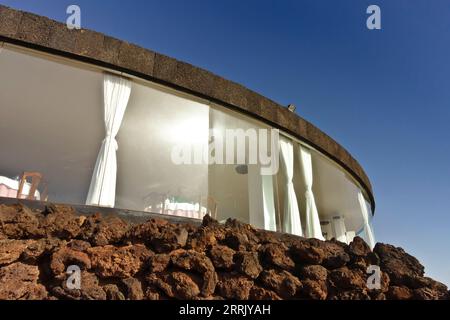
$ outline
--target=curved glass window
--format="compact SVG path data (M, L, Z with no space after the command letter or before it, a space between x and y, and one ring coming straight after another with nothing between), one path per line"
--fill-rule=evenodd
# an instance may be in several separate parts
M175 91L162 86L118 75L109 75L96 68L13 48L6 48L0 54L0 151L0 197L17 198L72 204L87 204L155 213L201 219L206 213L221 221L234 218L268 230L288 232L299 235L350 242L357 234L373 245L372 215L369 203L356 182L342 168L319 152L282 133L281 137L268 125L232 110ZM90 198L92 185L102 192L108 192L108 201L94 201ZM262 174L265 165L274 167L274 171ZM107 84L112 86L109 94L104 89Z

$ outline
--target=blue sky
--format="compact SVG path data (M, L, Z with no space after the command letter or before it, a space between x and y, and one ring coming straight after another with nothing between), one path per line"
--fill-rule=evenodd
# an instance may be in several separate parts
M377 205L374 222L377 240L400 246L420 259L429 275L450 285L450 211L447 202L450 198L450 80L450 0L378 0L304 1L228 0L217 1L199 0L183 1L161 0L154 1L86 0L0 0L1 4L47 16L65 22L67 5L78 4L82 9L82 27L96 30L188 62L240 83L282 104L295 103L298 108L298 113L318 126L345 146L364 167L373 184ZM366 9L371 3L380 6L382 15L382 30L369 31L366 27Z

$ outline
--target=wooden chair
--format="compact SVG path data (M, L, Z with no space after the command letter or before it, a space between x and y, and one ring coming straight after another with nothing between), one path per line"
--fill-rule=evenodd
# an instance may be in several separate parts
M17 194L17 198L22 198L23 188L25 184L25 183L29 183L30 187L29 192L25 199L30 200L37 200L35 194L39 185L43 180L43 176L41 173L37 172L24 172L20 180L19 187ZM41 201L47 201L48 197L48 192L47 185L44 181L45 186L44 191L41 196ZM28 181L29 178L31 178L31 182Z

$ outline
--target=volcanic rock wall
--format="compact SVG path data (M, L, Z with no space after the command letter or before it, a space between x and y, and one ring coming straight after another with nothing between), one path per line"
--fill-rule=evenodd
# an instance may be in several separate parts
M357 238L349 245L334 241L322 241L258 230L234 220L229 220L224 226L206 216L201 226L174 224L162 219L153 219L143 224L132 225L116 217L103 218L98 214L87 216L79 215L73 208L51 205L44 210L32 210L18 203L18 205L0 205L0 299L92 299L133 300L150 299L350 299L449 299L450 295L445 285L424 276L424 267L414 258L400 248L378 243L373 252L362 239ZM370 290L367 286L367 269L368 265L380 265L382 272L380 288ZM74 290L66 269L74 265L81 269L81 287Z

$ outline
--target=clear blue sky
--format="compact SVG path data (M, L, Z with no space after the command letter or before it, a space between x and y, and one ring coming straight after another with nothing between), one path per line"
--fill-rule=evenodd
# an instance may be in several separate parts
M450 0L372 0L309 1L291 0L280 1L248 0L133 1L67 0L0 0L2 4L44 15L65 22L68 4L78 4L82 10L82 26L111 35L207 69L259 92L282 104L294 103L298 106L299 114L311 121L340 142L360 161L373 183L377 205L374 225L378 241L399 245L421 260L430 276L450 285L450 212L449 208L450 188ZM382 11L382 31L369 31L366 27L366 8L371 4L378 4Z

